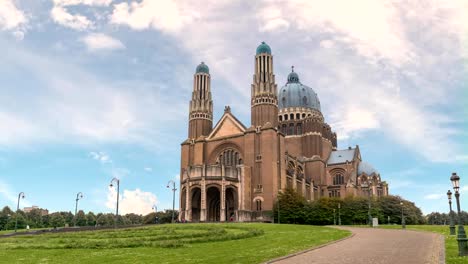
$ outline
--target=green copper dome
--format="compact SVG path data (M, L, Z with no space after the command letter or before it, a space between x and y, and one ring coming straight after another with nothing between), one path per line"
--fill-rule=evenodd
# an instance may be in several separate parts
M262 53L266 53L271 54L271 48L264 42L263 42L257 47L256 52L257 55Z
M203 63L205 62L201 62L196 68L196 73L205 73L209 74L209 69L207 65L205 64Z

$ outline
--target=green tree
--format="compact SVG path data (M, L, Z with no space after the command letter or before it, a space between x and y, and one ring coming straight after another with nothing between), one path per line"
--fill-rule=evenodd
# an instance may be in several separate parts
M42 214L42 210L40 209L32 209L30 212L26 213L27 224L32 228L39 228L43 227Z
M296 192L293 188L288 188L282 191L284 192L279 193L278 198L273 209L273 213L275 222L278 222L278 204L279 202L280 220L281 223L298 223L300 224L305 223L305 208L306 202L304 197Z
M140 215L135 214L133 213L129 213L131 214L127 214L124 216L128 219L130 224L134 225L138 225L142 224L143 220L143 217Z
M88 212L88 214L86 216L86 221L87 221L86 225L89 226L95 226L96 224L96 215L92 212Z
M66 223L64 218L61 213L57 212L58 213L52 213L50 216L50 221L49 225L54 228L61 227L63 227L65 224Z
M79 210L75 217L74 218L74 223L76 223L76 226L86 226L87 224L87 218L84 212L85 211Z

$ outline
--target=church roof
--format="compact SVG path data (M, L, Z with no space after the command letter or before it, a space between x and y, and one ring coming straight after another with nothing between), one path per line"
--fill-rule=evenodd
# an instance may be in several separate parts
M327 162L328 165L339 164L346 163L346 161L350 161L349 162L353 161L355 156L356 148L351 148L349 149L332 151L329 158Z

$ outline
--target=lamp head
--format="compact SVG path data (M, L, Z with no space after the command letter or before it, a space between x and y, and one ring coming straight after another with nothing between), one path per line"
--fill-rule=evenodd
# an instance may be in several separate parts
M169 188L171 186L168 185L165 187Z
M452 192L449 190L448 189L447 196L449 201L451 201L452 197Z
M455 173L457 172L453 172L451 178L450 176L451 183L452 181L453 189L457 192L459 189L459 183L460 177Z
M112 188L113 186L112 182L109 186Z

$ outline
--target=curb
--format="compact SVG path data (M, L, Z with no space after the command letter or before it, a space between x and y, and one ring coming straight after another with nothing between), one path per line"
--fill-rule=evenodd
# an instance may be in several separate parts
M349 236L336 240L311 248L305 250L281 257L276 258L262 263L265 264L270 264L279 261L294 257L314 250L318 249L337 243L351 238L355 236L354 232L353 234L352 232Z

